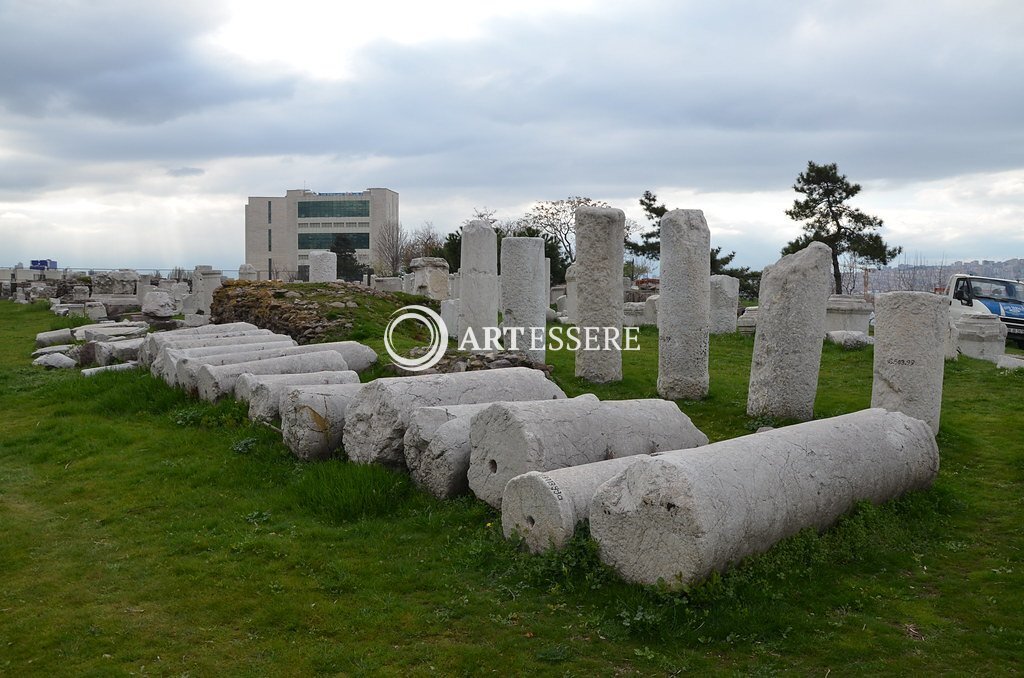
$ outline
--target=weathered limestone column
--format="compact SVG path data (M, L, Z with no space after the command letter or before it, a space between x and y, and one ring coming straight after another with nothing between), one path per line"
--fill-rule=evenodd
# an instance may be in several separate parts
M419 407L472 404L502 401L555 399L565 397L564 392L541 371L521 367L494 370L384 378L380 378L366 384L365 390L346 412L345 433L345 449L351 461L365 463L381 463L401 466L405 464L403 440L411 411Z
M775 264L764 269L759 290L759 306L748 394L747 412L750 417L765 416L805 421L813 418L813 409L825 330L826 306L829 294L831 275L831 249L823 243L814 242L798 252L783 257Z
M722 571L749 555L764 552L777 542L806 528L825 529L861 500L879 504L911 491L929 487L939 471L939 450L926 423L899 413L871 409L837 417L789 426L692 449L640 459L596 489L589 511L590 532L599 544L600 557L629 581L655 585L660 578L673 589L696 582L716 571Z
M447 299L440 302L440 315L450 336L455 338L459 323L459 309L461 304L458 298Z
M946 336L948 332L949 302L945 297L926 292L892 292L879 295L876 301L874 372L871 405L893 411L898 411L927 422L934 433L938 432L941 407Z
M409 416L404 441L405 461L411 476L416 484L441 500L468 493L467 473L469 468L471 451L469 434L470 420L473 415L489 407L492 403L438 406L416 408Z
M498 308L500 304L498 278L497 240L495 230L482 220L475 220L463 226L459 281L458 326L448 329L456 338L460 346L467 331L472 330L474 338L482 345L485 327L495 328L498 324Z
M623 318L623 291L621 286L624 252L624 214L622 210L611 208L578 207L575 214L577 246L576 259L578 322L582 339L589 332L597 332L600 337L607 331L617 331L621 337ZM575 357L575 376L597 383L620 381L622 377L621 351L601 346L600 350L577 350Z
M346 410L366 385L354 383L297 386L286 390L280 397L279 404L283 442L295 456L305 461L329 459L342 446Z
M650 457L646 455L634 455L543 472L531 471L512 478L507 484L502 495L501 512L503 534L508 539L516 532L531 552L538 553L550 548L561 549L573 535L577 524L588 519L590 503L598 487L627 468L638 459Z
M337 280L337 256L334 252L326 251L315 251L309 253L309 282L321 283L326 282L332 282Z
M702 210L672 210L661 218L661 284L658 308L659 345L657 391L664 398L697 400L706 397L709 388L708 357L710 312L710 232Z
M264 381L258 381L251 388L248 416L250 420L256 421L269 422L278 417L280 413L279 407L282 396L296 387L343 384L353 384L361 386L358 374L353 371L328 371L311 373L307 375L288 374L280 375L249 375L245 373L239 377L250 376L255 379L262 377ZM239 388L236 380L235 391ZM275 382L274 377L279 377ZM306 376L305 380L300 378Z
M423 257L414 259L410 263L410 267L413 277L413 293L425 296L435 300L443 300L448 298L449 289L448 284L449 266L445 259L438 257Z
M508 481L530 470L545 471L615 458L706 445L709 440L672 401L655 399L600 401L590 393L571 399L536 402L499 402L472 416L470 427L471 453L468 475L469 486L477 497L496 508L500 507L503 492Z
M138 303L141 307L145 302L145 298L148 292L157 288L151 285L152 276L148 275L140 275L136 285L136 294Z
M740 282L737 278L725 275L712 275L710 279L710 334L730 334L737 332L737 326Z
M340 353L333 351L292 354L246 362L217 365L204 364L200 368L196 377L198 397L213 403L221 398L233 393L237 379L242 373L263 374L290 374L329 371L348 371L348 366Z
M203 314L209 317L213 296L216 290L222 286L222 272L218 270L212 270L201 272L201 299Z
M503 345L507 350L514 345L534 361L543 364L545 359L545 342L547 287L543 280L544 270L544 239L537 237L505 237L501 244L502 295L501 309L505 331L503 335ZM538 348L531 348L534 334L539 331ZM521 328L522 332L512 336L511 328Z
M570 323L575 324L578 322L578 284L576 264L571 264L566 270L566 291L565 312Z

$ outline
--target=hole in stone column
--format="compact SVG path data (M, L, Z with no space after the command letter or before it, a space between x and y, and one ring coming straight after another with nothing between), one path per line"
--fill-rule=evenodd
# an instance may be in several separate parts
M526 521L529 527L531 527L531 528L535 526L535 519L531 516L527 516Z
M489 467L490 471L492 474L497 472L497 464L496 460L490 460L489 463Z
M666 506L666 510L670 512L676 509L677 508L675 504L670 502L669 502L664 506Z

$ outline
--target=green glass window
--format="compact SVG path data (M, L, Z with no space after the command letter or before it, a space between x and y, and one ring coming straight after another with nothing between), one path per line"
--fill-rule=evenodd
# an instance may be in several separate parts
M351 200L349 201L298 201L298 218L325 218L348 217L369 217L369 200Z
M341 234L327 233L298 233L298 250L329 250L334 244L336 237L347 242L352 249L369 249L369 233L345 233Z

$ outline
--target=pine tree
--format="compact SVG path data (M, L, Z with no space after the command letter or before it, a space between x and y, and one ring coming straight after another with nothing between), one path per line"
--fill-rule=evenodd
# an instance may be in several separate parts
M839 260L841 254L851 252L864 259L871 265L882 266L898 256L902 247L888 247L877 230L884 225L881 219L849 206L847 202L861 191L861 185L849 183L845 175L839 175L836 163L821 165L809 161L805 172L798 175L794 190L806 196L803 200L795 200L792 208L785 213L795 221L803 221L804 234L787 244L782 251L784 255L799 251L813 241L823 242L831 248L836 295L842 293L842 276Z

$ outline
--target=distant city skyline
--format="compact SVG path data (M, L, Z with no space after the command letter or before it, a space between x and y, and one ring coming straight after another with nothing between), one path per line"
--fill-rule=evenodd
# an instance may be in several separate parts
M801 229L783 214L796 197L791 186L808 161L832 163L864 189L852 204L884 220L883 237L914 259L994 260L1024 256L1024 90L1024 4L1002 1L816 3L683 3L643 0L626 5L584 0L491 3L445 0L427 4L388 0L369 5L296 0L288 4L218 0L56 2L6 2L0 18L0 266L47 257L78 267L188 268L203 263L234 271L243 262L245 198L295 188L337 193L387 185L401 195L401 223L411 231L429 220L442 233L453 231L478 208L493 208L499 218L517 218L535 202L581 195L605 201L645 225L637 199L649 189L668 207L704 209L715 245L736 253L735 265L763 269Z

